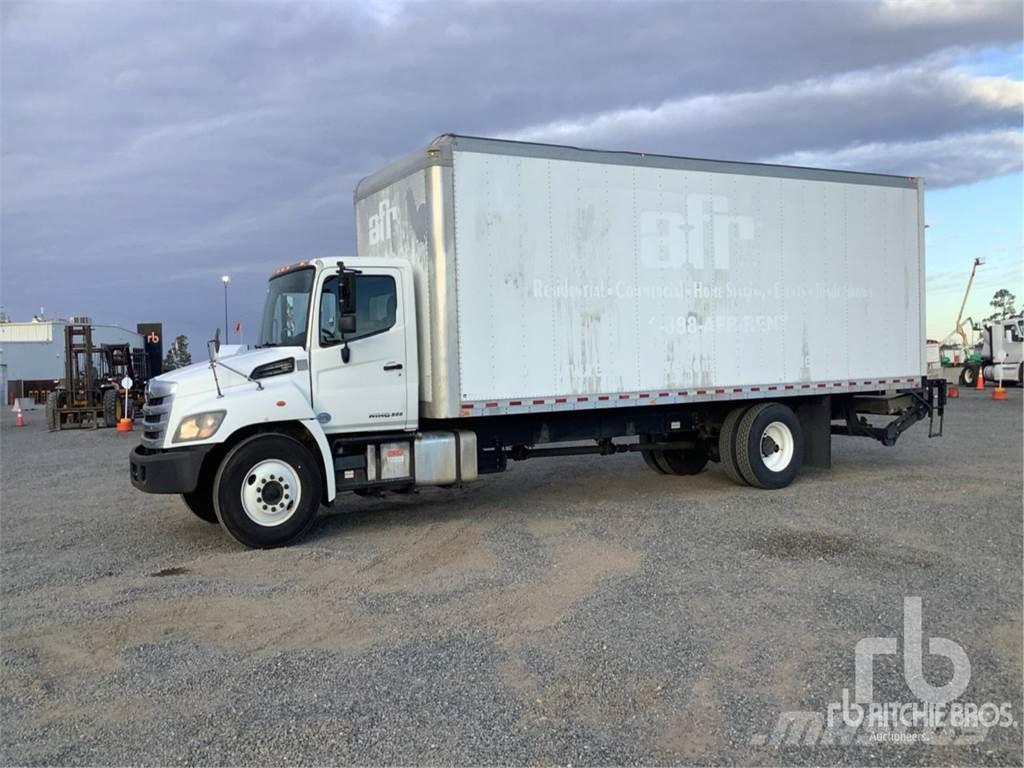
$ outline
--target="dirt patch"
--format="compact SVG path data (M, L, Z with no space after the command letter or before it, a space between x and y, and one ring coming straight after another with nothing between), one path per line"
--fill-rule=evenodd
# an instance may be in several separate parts
M513 586L486 590L471 597L465 606L470 618L491 627L502 645L513 645L524 636L555 626L569 616L578 602L595 591L600 581L607 578L626 576L639 569L642 554L612 543L576 539L556 542L550 546L551 565L537 577Z
M258 654L310 648L354 652L364 649L380 634L381 628L376 620L361 613L355 605L327 610L321 597L307 591L291 590L262 597L243 597L228 595L204 595L163 600L141 601L134 606L130 614L97 621L41 627L10 637L10 647L33 649L39 653L51 677L108 674L121 667L125 650L144 644L171 641L207 642L238 653Z
M1013 668L1019 671L1024 663L1024 624L1019 616L1015 620L995 625L991 631L991 646L1000 658L1010 663Z
M790 560L822 560L853 565L866 564L874 567L899 565L929 568L941 562L943 555L937 552L916 548L888 546L870 539L861 534L856 536L840 533L790 528L777 528L756 531L746 536L746 547L771 558Z
M181 575L185 575L191 573L190 569L183 567L169 567L157 571L150 574L151 577L164 577Z

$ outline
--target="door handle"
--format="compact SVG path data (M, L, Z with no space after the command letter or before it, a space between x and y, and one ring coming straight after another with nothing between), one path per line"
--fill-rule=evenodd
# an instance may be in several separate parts
M385 371L400 370L404 367L401 363L390 362L385 364L383 368Z

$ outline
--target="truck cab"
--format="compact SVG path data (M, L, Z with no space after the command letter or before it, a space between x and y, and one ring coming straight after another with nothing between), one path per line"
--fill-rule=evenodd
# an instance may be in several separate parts
M141 443L130 456L133 485L146 492L181 494L192 511L203 520L222 523L238 539L253 546L275 545L294 538L311 522L320 503L330 503L337 492L337 476L355 488L382 480L408 484L413 481L410 438L418 423L418 394L415 297L410 263L403 260L350 258L343 260L318 259L281 267L270 277L256 349L220 360L212 343L209 360L153 378L146 390ZM410 471L388 472L389 461ZM371 446L358 436L372 432Z
M987 381L1024 383L1024 317L1018 316L991 320L983 329L981 358L982 364L980 373Z
M309 358L310 408L325 434L386 430L415 430L417 423L418 391L414 297L410 263L397 260L375 260L372 264L349 258L341 274L338 265L322 262L294 265L279 272L269 282L260 335L260 348L297 348Z

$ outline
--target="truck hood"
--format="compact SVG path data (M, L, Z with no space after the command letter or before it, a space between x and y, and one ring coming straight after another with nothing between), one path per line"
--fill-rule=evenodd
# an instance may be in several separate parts
M252 371L259 366L290 358L295 358L296 369L303 367L298 364L307 360L307 353L302 347L273 347L253 350L221 358L215 370L221 391L243 385L253 387L253 383L240 374L251 375ZM174 384L175 396L196 394L207 391L214 392L216 387L209 360L170 371L151 381Z

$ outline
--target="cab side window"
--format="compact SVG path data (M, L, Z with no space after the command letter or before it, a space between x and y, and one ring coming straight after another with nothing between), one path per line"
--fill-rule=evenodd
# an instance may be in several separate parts
M347 336L347 340L351 342L387 331L396 324L397 304L397 293L395 281L392 277L384 275L357 275L355 279L356 287L356 332ZM320 338L322 347L342 342L337 329L337 277L333 276L325 280L320 302Z

